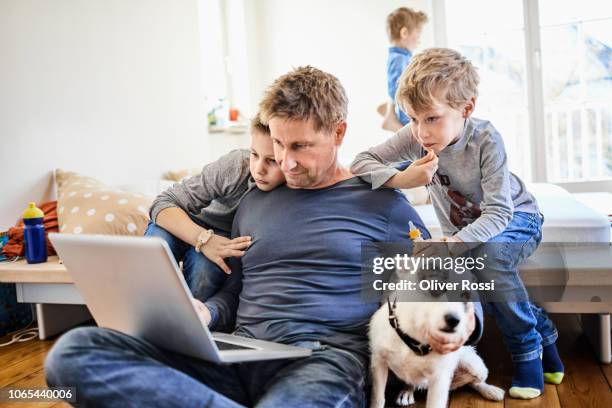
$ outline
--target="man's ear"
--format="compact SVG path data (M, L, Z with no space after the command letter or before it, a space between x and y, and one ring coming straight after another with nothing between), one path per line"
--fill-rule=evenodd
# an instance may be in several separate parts
M474 111L475 109L476 99L477 98L473 97L465 103L464 108L462 114L464 119L468 118Z
M407 27L402 27L400 30L400 37L401 39L405 39L409 36L410 32Z
M346 121L342 121L337 125L333 136L334 136L334 140L336 145L339 146L342 144L347 128L347 123Z

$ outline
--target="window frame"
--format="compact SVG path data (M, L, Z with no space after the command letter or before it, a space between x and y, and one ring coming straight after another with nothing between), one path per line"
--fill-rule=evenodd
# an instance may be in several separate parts
M587 181L549 182L547 171L548 159L546 153L545 118L544 98L543 94L542 49L540 31L539 0L522 0L523 8L525 52L525 64L527 84L527 104L529 112L528 118L529 126L529 141L531 145L531 175L533 182L545 182L558 185L572 192L594 192L603 191L612 192L612 178L607 179ZM432 0L434 39L437 46L444 47L448 45L446 10L446 0Z

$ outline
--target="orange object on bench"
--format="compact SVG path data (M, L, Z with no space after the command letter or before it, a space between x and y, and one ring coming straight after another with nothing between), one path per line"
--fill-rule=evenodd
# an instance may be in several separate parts
M5 246L2 249L2 254L10 258L25 255L24 236L24 224L23 219L20 219L15 227L11 227L8 231L9 239ZM45 233L47 236L49 232L58 232L57 201L49 201L38 206L44 213L43 223L45 228ZM56 253L48 237L46 237L47 249L49 255L53 255Z

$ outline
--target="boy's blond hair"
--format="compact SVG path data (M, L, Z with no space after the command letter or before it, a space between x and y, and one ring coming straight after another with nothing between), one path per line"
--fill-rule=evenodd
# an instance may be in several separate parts
M398 88L395 99L405 112L405 107L410 106L414 112L422 112L432 107L435 100L446 103L455 109L461 109L464 103L478 96L479 75L470 61L454 50L446 48L430 48L416 55L402 74L398 82Z
M403 27L407 28L409 32L422 26L428 21L428 17L424 12L415 10L405 7L400 7L388 15L387 20L387 31L390 41L396 41L402 38L400 34Z
M258 112L252 119L250 124L250 128L251 134L256 133L258 133L269 136L270 134L270 130L268 126L261 121L260 113Z
M311 66L303 66L295 69L275 80L265 93L263 99L260 103L260 112L262 123L268 124L270 119L275 118L290 120L312 120L315 131L325 130L330 132L341 122L346 120L348 101L345 91L339 80L334 76Z

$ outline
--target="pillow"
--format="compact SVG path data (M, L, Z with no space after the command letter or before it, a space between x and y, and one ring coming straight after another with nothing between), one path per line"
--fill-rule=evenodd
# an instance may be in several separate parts
M57 189L57 209L59 228L59 233L123 235L143 236L149 220L148 212L152 199L141 194L122 191L111 187L95 179L72 172L66 172L58 169L54 172Z
M197 168L192 168L190 169L185 169L170 171L166 172L163 176L163 180L168 180L170 181L179 182L189 177L200 174L202 170Z

